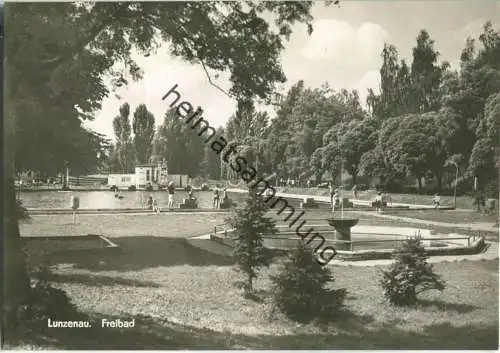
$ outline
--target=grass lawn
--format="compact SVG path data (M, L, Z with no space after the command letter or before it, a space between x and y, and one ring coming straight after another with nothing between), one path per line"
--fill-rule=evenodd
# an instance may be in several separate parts
M147 349L200 348L245 348L252 349L317 348L467 348L498 349L498 261L467 261L435 264L435 269L447 282L446 291L426 293L417 308L392 308L384 298L378 283L381 267L332 267L336 281L332 286L346 288L349 292L345 310L336 320L327 326L298 325L277 314L271 317L270 286L269 275L276 273L277 263L261 272L255 284L260 300L244 299L240 290L233 285L239 278L235 271L227 248L206 240L193 240L151 237L116 237L115 241L121 246L121 253L99 258L78 258L64 259L74 266L58 264L51 279L54 285L65 290L81 312L91 315L93 329L74 329L70 331L48 329L42 334L30 337L24 344L62 348L143 348ZM100 318L136 318L136 327L123 330L99 327Z

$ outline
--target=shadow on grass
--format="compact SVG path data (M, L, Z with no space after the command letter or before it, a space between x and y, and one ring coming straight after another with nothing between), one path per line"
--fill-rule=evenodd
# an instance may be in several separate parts
M468 313L480 308L474 305L464 304L452 303L444 302L440 300L418 300L418 307L430 308L434 307L443 312L448 312L453 311L462 314Z
M196 266L230 266L235 263L231 255L231 249L224 249L221 245L209 240L198 241L195 247L189 239L145 236L137 237L116 237L111 240L120 247L106 250L99 253L85 252L69 252L49 254L51 264L65 263L72 264L76 267L93 271L103 271L107 270L122 271L139 270L149 268L185 265Z
M299 349L347 349L351 348L366 349L465 349L498 349L498 325L481 327L474 326L454 327L450 325L435 325L426 327L421 333L405 331L395 326L386 326L376 330L368 330L364 328L365 318L356 318L354 314L348 314L353 324L344 325L340 319L338 327L331 326L335 331L316 334L302 334L278 336L262 335L251 336L245 335L234 335L227 332L220 332L174 324L167 321L157 320L147 317L135 317L135 327L122 329L102 328L100 324L102 317L110 321L119 317L95 315L91 316L93 327L89 329L75 329L69 330L45 329L43 333L36 334L32 333L23 340L23 344L62 349L164 349ZM121 320L129 320L133 318L120 317ZM19 346L20 342L11 342Z
M76 283L88 285L93 286L110 286L119 285L139 287L146 287L157 288L161 286L156 283L151 281L143 281L123 278L119 277L107 276L84 274L51 274L48 281L59 283Z

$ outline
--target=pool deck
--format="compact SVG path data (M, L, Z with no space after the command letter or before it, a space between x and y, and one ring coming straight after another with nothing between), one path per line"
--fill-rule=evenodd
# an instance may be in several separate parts
M141 208L116 208L112 209L108 208L104 209L79 209L77 213L81 215L87 214L98 215L105 215L124 214L137 215L150 214L155 215L156 213L152 210ZM189 209L174 208L170 209L162 209L160 214L181 214L190 213L194 214L215 213L229 213L228 209L199 208L195 209ZM27 208L30 215L50 215L67 214L71 215L73 211L67 208Z
M276 192L275 196L281 197L289 199L297 199L301 200L309 198L313 198L314 200L319 202L330 203L330 197L328 196L305 195L301 194L294 194L288 193ZM427 205L402 203L392 202L389 204L394 207L407 207L411 209L432 209L435 207L431 204ZM371 206L372 201L368 200L364 200L354 199L349 198L349 201L355 205L366 206ZM228 188L226 192L243 193L248 193L248 191L243 189L232 188ZM440 207L443 209L448 209L448 207Z
M374 212L358 210L357 213L381 218L390 219L412 223L420 224L424 223L429 225L452 228L459 228L477 231L499 231L498 225L492 222L464 223L452 223L423 220L413 218L391 215L381 214ZM312 198L316 201L321 202L330 202L330 198L327 196L318 196L294 194L277 192L275 196L291 199L299 199ZM401 207L408 207L411 209L432 209L435 207L431 205L424 205L400 203L391 203L392 206ZM371 205L371 201L363 200L355 200L349 199L354 205L369 206ZM247 190L239 189L228 189L227 192L242 193L247 193Z

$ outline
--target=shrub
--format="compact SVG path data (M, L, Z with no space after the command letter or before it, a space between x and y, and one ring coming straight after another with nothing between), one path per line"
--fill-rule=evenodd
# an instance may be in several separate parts
M137 190L136 186L132 185L128 187L128 191L137 191ZM152 190L152 186L151 189L149 189L149 187L145 189L148 191Z
M285 263L277 276L272 276L271 279L274 284L273 297L274 295L274 305L273 310L277 309L293 320L301 322L309 322L315 319L323 320L332 318L341 308L348 292L344 289L332 290L325 288L328 283L334 281L331 271L318 263L312 251L305 243L301 241L298 247L291 255L290 259Z
M385 297L389 300L391 304L399 306L405 306L414 305L417 301L417 295L425 291L434 289L442 291L445 287L445 283L441 280L440 276L433 272L433 266L427 262L427 258L425 250L421 244L421 239L418 233L414 238L410 238L394 251L392 256L395 261L388 271L383 271L383 278L381 282Z
M250 190L245 207L240 209L236 209L235 214L228 219L228 223L234 228L233 239L235 243L234 254L240 270L247 275L247 280L246 291L252 291L252 285L253 279L257 277L257 268L264 266L269 266L269 257L266 255L263 243L263 234L277 234L277 229L274 220L264 215L270 209L264 198L257 194L254 190Z

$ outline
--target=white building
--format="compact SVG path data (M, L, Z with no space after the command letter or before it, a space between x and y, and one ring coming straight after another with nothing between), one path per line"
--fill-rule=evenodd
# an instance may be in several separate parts
M121 189L126 188L127 188L136 184L136 178L135 174L109 174L108 177L108 185L111 186L115 186Z
M176 187L186 187L191 181L187 174L168 174L168 167L166 162L155 164L142 164L135 167L135 174L108 174L108 186L115 186L121 189L127 189L132 186L134 186L138 189L145 189L148 185L160 187L164 187L171 181L173 181Z

